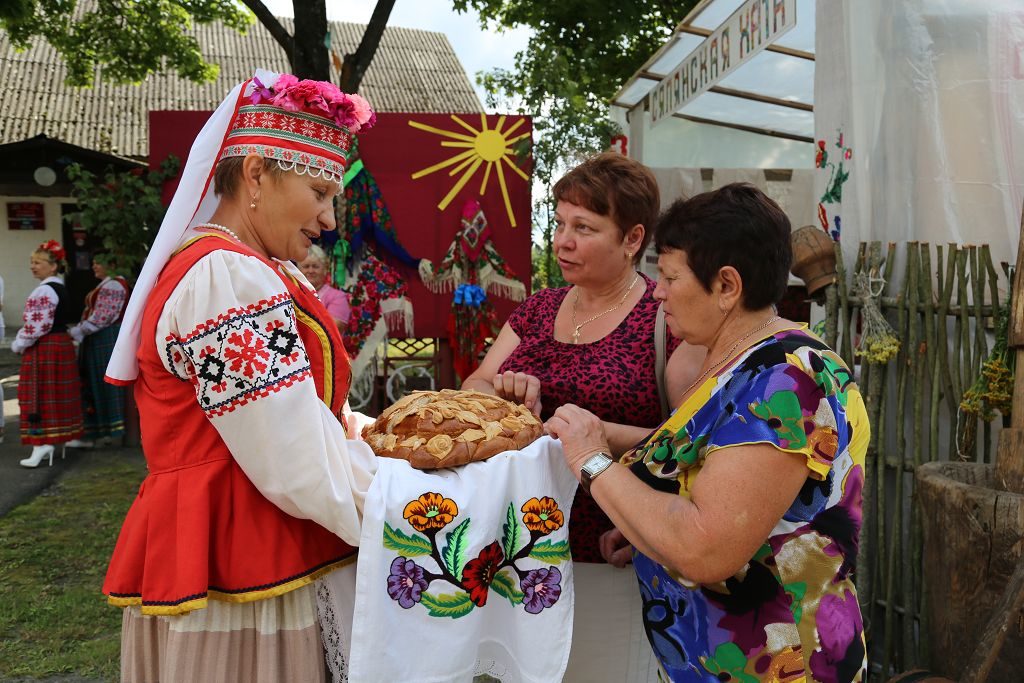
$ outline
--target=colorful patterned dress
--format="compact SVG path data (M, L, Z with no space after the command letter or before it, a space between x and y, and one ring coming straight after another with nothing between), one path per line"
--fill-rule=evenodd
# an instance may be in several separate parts
M82 399L86 438L119 437L124 434L125 388L104 382L105 371L120 329L120 324L128 299L128 286L123 277L107 277L86 296L84 313L81 322L69 329L69 335L81 342L79 352L79 367L82 384Z
M741 445L766 444L805 459L809 473L804 487L757 553L735 576L716 584L695 584L639 553L634 554L649 639L671 681L742 680L848 682L866 678L866 655L862 619L853 580L861 521L861 497L864 480L864 461L870 433L863 400L848 368L836 353L801 329L782 331L759 342L724 369L704 382L645 444L622 459L638 477L656 489L689 497L708 454Z
M67 333L68 318L66 289L61 277L53 276L45 279L31 292L24 307L22 328L18 332L11 347L14 352L23 354L18 385L18 396L20 412L21 442L28 445L60 444L83 436L83 423L80 394L81 388L72 340Z

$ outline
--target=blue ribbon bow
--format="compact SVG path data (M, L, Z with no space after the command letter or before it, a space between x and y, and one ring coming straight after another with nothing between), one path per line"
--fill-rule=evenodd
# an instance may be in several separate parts
M454 293L454 304L459 305L465 305L476 308L480 306L487 298L485 291L477 285L473 284L460 284L456 289Z

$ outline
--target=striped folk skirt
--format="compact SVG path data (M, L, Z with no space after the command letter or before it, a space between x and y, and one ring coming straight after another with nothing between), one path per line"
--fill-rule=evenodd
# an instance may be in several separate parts
M120 328L120 324L114 324L86 337L81 343L79 351L79 363L82 385L82 399L86 438L119 437L124 434L124 424L126 391L124 387L110 384L104 381L105 371L110 359Z
M21 442L28 445L60 444L84 436L81 400L81 386L74 348L70 337L65 332L46 334L23 353L18 386L18 397L20 413Z
M221 683L274 683L285 681L300 683L321 683L327 680L315 584L309 584L280 596L248 603L233 603L210 600L207 607L183 615L169 616L142 615L139 607L124 607L122 626L121 681L128 683L155 681L162 683L192 683L196 681L217 681Z

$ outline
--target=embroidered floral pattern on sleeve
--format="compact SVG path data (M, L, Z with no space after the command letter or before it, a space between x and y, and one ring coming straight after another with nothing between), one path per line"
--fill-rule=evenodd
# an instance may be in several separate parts
M717 584L695 584L638 552L634 557L649 638L671 681L736 680L813 681L844 683L866 679L866 654L863 625L852 576L857 556L865 457L870 431L863 401L849 370L837 354L800 330L789 330L764 340L733 364L699 388L648 441L624 459L635 475L656 489L689 497L710 451L759 442L803 458L809 470L805 485L761 548L737 574ZM718 457L729 457L726 449Z
M485 605L491 592L534 615L557 604L562 592L562 573L555 565L570 560L568 542L564 537L557 540L549 537L563 528L564 516L557 502L551 497L531 498L520 507L521 517L517 514L515 504L510 502L502 529L502 538L491 542L480 550L476 557L468 558L468 537L471 518L466 518L445 534L443 547L439 541L439 533L459 517L459 508L455 501L435 492L426 492L406 505L402 516L416 533L407 534L385 522L383 540L384 546L401 554L392 561L386 583L387 594L403 609L410 609L420 603L431 617L460 618ZM435 581L442 587L453 586L457 591L453 594L427 591ZM420 565L413 557L426 557L431 561ZM525 562L542 566L524 567Z
M55 298L50 298L45 291L42 295L29 297L26 301L23 313L24 324L22 330L25 336L32 340L40 338L49 332L52 327L55 317L57 302Z
M290 297L283 293L268 300L264 300L243 309L231 309L214 320L207 320L183 337L167 337L165 348L168 364L176 375L194 383L198 402L210 417L218 416L310 377L310 363L299 338Z
M104 286L99 289L87 319L98 329L102 329L118 321L123 310L127 292L121 285L115 284L111 286Z

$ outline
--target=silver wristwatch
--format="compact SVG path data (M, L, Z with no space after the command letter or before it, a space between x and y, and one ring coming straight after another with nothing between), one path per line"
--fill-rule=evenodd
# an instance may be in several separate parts
M598 452L588 458L581 467L581 472L580 483L583 489L589 494L592 481L611 466L614 461L609 454L602 452Z

